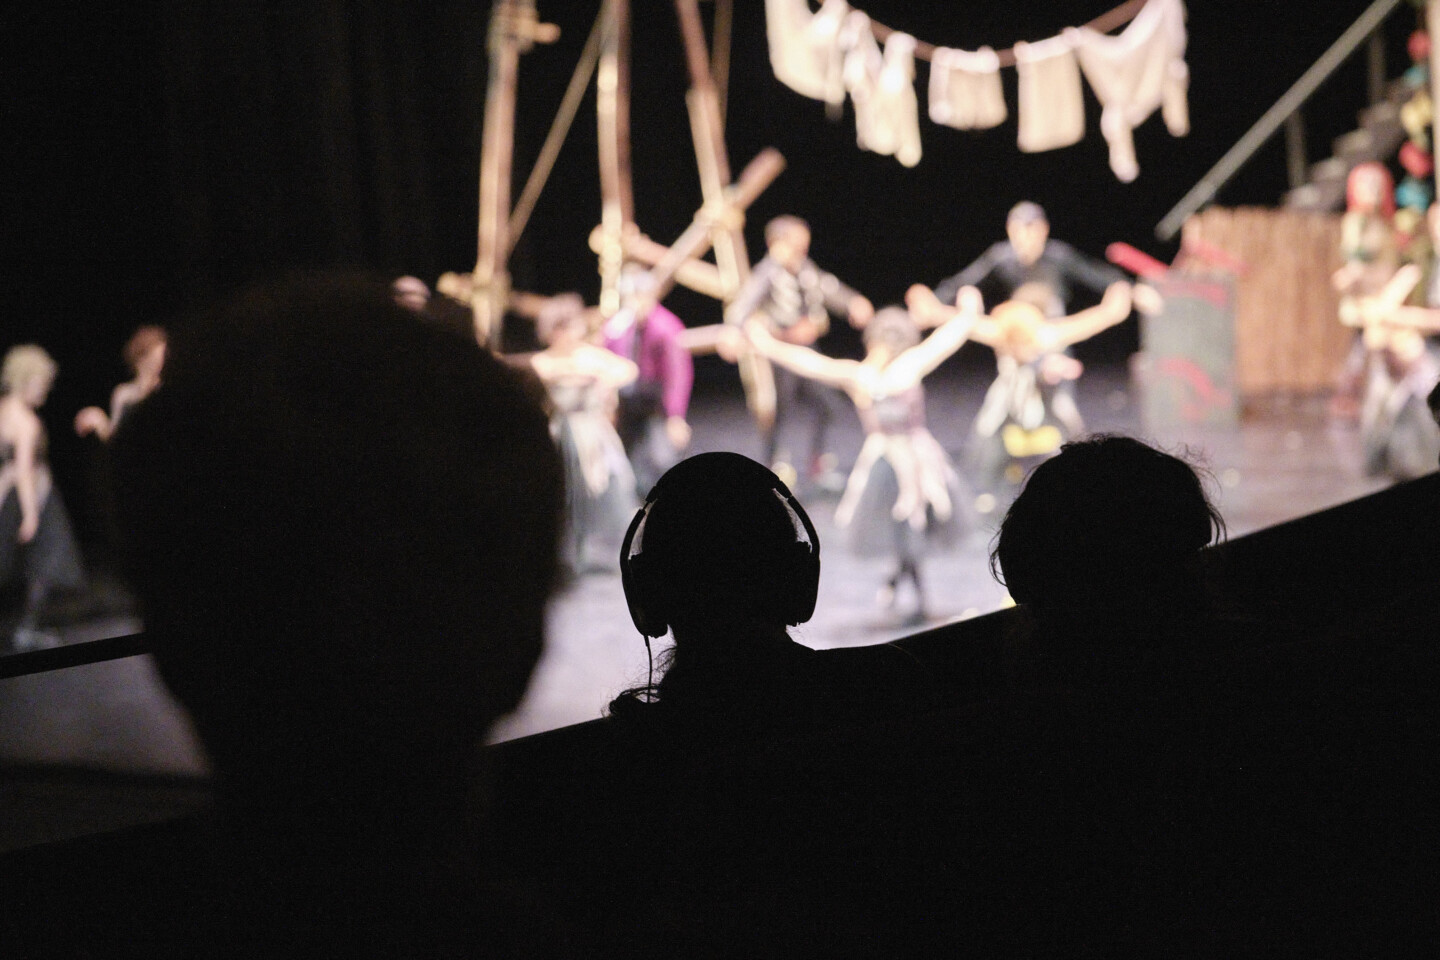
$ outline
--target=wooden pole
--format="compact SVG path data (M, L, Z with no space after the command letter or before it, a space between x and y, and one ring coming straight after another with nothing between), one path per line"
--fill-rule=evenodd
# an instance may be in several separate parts
M558 157L571 125L598 64L600 43L604 34L605 23L603 11L596 18L559 108L529 177L509 220L510 253L524 229Z
M715 8L711 57L712 63L712 71L717 89L718 111L722 132L726 121L732 39L733 33L733 0L715 0Z
M600 308L603 315L611 315L619 306L617 283L623 260L623 236L633 230L633 196L630 159L629 0L605 0L606 19L597 77L597 115L598 147L601 188L601 248L599 252L599 270L601 278Z
M534 0L494 0L487 41L489 70L482 134L476 264L473 272L475 293L471 301L476 339L498 350L510 280L507 267L517 79L519 54L528 50L535 41L551 42L558 37L558 28L537 22Z
M784 157L774 148L768 148L757 155L744 170L736 183L721 189L718 203L709 198L685 232L675 242L666 256L654 265L651 274L655 282L658 296L663 296L676 269L687 260L702 256L717 238L723 243L744 224L744 211L785 168ZM734 296L743 277L732 269L728 275L723 264L718 271L722 293L719 299L726 302ZM748 267L741 238L740 259ZM717 247L717 261L724 262Z
M749 277L750 265L743 232L743 221L729 205L726 190L730 183L731 175L725 144L718 95L711 67L697 0L674 0L692 86L686 96L705 206L709 209L710 233L727 305L733 300ZM773 373L767 360L752 350L743 350L737 358L749 408L762 428L768 429L774 422L775 400Z
M1440 104L1440 0L1430 0L1426 5L1426 29L1430 39L1429 69L1432 103ZM1437 187L1440 187L1440 165L1435 172Z
M725 189L730 182L731 174L720 118L719 105L697 0L675 0L691 83L687 99L703 197L707 206L714 210L715 226L711 234L722 281L728 286L727 301L733 298L750 273L741 223L725 223L720 215L726 201Z
M1302 111L1298 110L1287 118L1284 125L1289 189L1294 190L1299 188L1307 181L1309 167L1307 155L1305 127Z

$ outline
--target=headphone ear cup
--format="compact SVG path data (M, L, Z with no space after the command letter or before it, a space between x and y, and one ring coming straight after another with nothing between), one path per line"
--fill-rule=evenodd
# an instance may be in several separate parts
M654 495L652 491L652 499L638 510L623 539L620 556L620 568L622 587L632 620L638 631L647 639L664 635L668 629L668 612L661 601L656 576L641 556L632 554L633 543L648 514Z
M636 555L622 564L622 584L632 619L638 631L648 638L662 637L669 629L669 607L664 601L664 590L659 578L642 556Z
M789 588L784 599L783 619L785 623L794 625L808 621L813 615L817 600L820 571L819 554L809 543L797 542L792 545L785 572Z

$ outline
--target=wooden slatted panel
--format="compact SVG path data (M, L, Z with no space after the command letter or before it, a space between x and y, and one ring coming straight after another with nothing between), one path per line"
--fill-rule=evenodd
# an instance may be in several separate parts
M1249 271L1238 279L1236 313L1236 370L1240 392L1245 401L1276 394L1320 393L1331 389L1353 339L1353 332L1337 320L1338 299L1329 277L1339 266L1339 215L1281 209L1211 207L1191 218L1186 227L1187 236L1212 244L1249 265Z

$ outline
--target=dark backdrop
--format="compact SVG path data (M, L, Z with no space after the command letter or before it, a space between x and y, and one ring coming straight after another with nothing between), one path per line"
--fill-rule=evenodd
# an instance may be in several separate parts
M236 284L295 266L348 265L433 278L472 265L488 4L474 0L403 3L372 0L141 0L123 5L26 4L3 15L4 191L0 238L6 273L0 348L31 339L46 345L61 363L62 377L47 411L61 469L68 451L68 419L84 403L101 402L123 374L117 350L136 324L165 319ZM994 131L970 134L922 122L925 157L914 170L856 149L851 111L838 122L773 79L766 54L762 0L737 0L727 136L734 168L772 144L786 154L788 169L752 210L746 233L756 257L764 220L786 210L813 222L815 258L882 304L899 298L909 282L932 282L957 269L1000 236L1005 210L1024 197L1046 205L1056 234L1097 255L1110 240L1126 240L1166 260L1175 250L1152 236L1156 222L1367 5L1366 0L1303 4L1274 0L1194 2L1190 8L1191 136L1174 140L1156 117L1136 132L1141 178L1126 186L1111 176L1092 98L1087 138L1075 147L1036 156L1017 152L1013 119ZM682 230L701 199L683 103L685 73L672 7L661 0L634 0L633 136L637 221L662 242ZM593 299L598 283L586 236L599 217L592 99L583 111L512 263L517 287L546 292L575 287ZM935 43L965 47L1044 38L1105 11L1111 0L952 4L861 0L876 19ZM562 26L562 40L521 58L516 191L544 136L599 2L539 0L541 16ZM1366 93L1362 54L1325 87L1306 113L1312 160L1327 154L1330 138L1353 127ZM1221 195L1226 204L1273 204L1285 188L1283 152L1277 137ZM1403 8L1387 27L1393 76L1400 71L1414 14ZM671 302L692 324L718 320L717 303L679 291ZM1085 345L1093 355L1119 355L1134 348L1133 324ZM1005 71L1008 101L1014 109L1014 73Z

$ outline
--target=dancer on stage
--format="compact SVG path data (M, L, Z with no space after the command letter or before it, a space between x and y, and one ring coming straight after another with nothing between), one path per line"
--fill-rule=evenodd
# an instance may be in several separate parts
M640 492L647 492L669 468L675 465L690 442L691 430L686 418L694 377L693 358L680 339L685 327L678 318L655 299L655 285L650 273L636 264L626 264L619 277L620 309L606 322L602 330L605 347L637 364L638 379L620 390L617 429L636 475Z
M578 294L566 293L551 298L541 307L536 323L536 333L545 348L531 357L531 366L546 387L552 404L551 431L560 449L565 470L567 504L562 559L572 575L614 566L621 537L637 503L634 475L612 421L620 389L636 380L638 369L633 362L587 342L588 326L583 302Z
M933 291L944 304L953 305L958 292L965 286L975 286L995 300L1009 299L1027 285L1034 284L1033 292L1046 298L1036 304L1047 318L1065 315L1071 303L1073 286L1078 285L1096 294L1102 294L1116 285L1131 286L1128 276L1116 267L1083 254L1067 243L1049 238L1050 226L1045 210L1035 202L1021 201L1008 212L1006 223L1007 239L994 244L979 258L958 273L940 282ZM1144 312L1157 312L1162 305L1154 288L1141 284L1133 291L1136 306Z
M86 581L69 519L46 460L47 442L44 426L36 412L46 401L58 370L55 363L43 348L28 343L8 350L0 369L0 483L0 584L6 583L17 568L25 580L24 608L10 640L13 648L20 651L54 644L57 638L40 627L39 617L47 600L55 589L79 589Z
M937 284L934 295L944 305L952 305L962 286L978 286L992 301L1020 301L1035 307L1045 321L1065 316L1076 285L1102 297L1104 304L1134 303L1144 312L1158 312L1163 302L1153 286L1132 284L1121 270L1085 255L1061 240L1050 239L1050 221L1040 204L1026 200L1014 205L1005 219L1005 240L994 244L969 266ZM1061 440L1084 432L1084 420L1074 400L1074 384L1085 368L1061 346L1015 365L1002 360L994 383L975 422L975 447L970 454L984 486L996 486L1010 459L1060 449ZM1013 426L1008 453L998 432L1009 422ZM1051 428L1038 435L1030 435L1048 422ZM1027 410L1024 416L1008 415L1010 410ZM936 322L923 312L919 322ZM1007 351L1013 361L1018 351ZM1021 429L1028 434L1017 440Z
M836 511L836 525L848 535L852 549L861 556L890 555L897 565L881 591L881 602L892 607L906 580L913 586L916 602L906 622L923 623L926 613L919 561L927 546L968 529L969 496L949 460L926 426L922 380L963 344L978 319L981 299L974 287L958 293L960 305L922 342L918 325L907 310L895 306L879 311L864 328L865 358L861 361L829 358L812 349L777 339L762 321L750 320L745 329L753 348L779 366L809 380L842 389L852 398L867 436Z
M775 338L792 345L811 347L828 329L830 312L847 315L851 324L862 328L875 312L870 301L815 265L808 256L812 233L807 223L799 217L784 214L767 223L764 235L768 253L755 267L749 279L726 312L726 322L738 327L758 315ZM808 451L809 478L825 486L839 486L832 455L825 451L825 436L829 423L845 407L834 390L806 380L783 367L774 373L775 402L773 423L765 426L763 461L788 482L795 482L797 469L777 461L779 438L785 423L793 417L797 404L812 407L816 417Z
M148 396L159 384L166 354L167 336L163 328L151 324L137 329L127 342L121 354L134 375L133 379L115 387L112 393L109 412L95 406L85 407L78 412L74 421L74 429L79 436L95 435L103 442L108 442L128 409Z
M1405 305L1405 300L1422 279L1423 271L1417 264L1404 265L1375 294L1356 298L1342 308L1342 322L1360 328L1356 347L1361 350L1363 389L1359 418L1367 475L1388 475L1404 481L1430 472L1440 452L1440 432L1429 413L1426 398L1440 379L1440 358L1424 337L1440 332L1440 309Z
M989 316L976 322L969 337L991 347L996 355L997 375L987 392L974 424L971 457L974 479L984 489L976 505L984 513L998 505L994 495L1004 481L1018 483L1024 471L1008 469L1026 459L1050 454L1058 450L1063 439L1062 423L1057 423L1052 398L1057 382L1048 371L1067 348L1125 320L1132 306L1130 284L1111 284L1098 305L1061 319L1047 319L1035 304L1016 299L998 305ZM943 304L931 290L917 284L907 292L907 305L925 326L950 321L958 309Z
M1332 284L1340 296L1339 314L1342 324L1362 326L1363 306L1369 298L1378 296L1395 275L1398 267L1398 255L1393 224L1395 208L1393 179L1385 166L1377 162L1366 162L1353 167L1347 179L1347 209L1341 220L1341 246L1342 266L1332 274ZM1360 415L1367 376L1367 347L1362 336L1357 336L1339 376L1331 408L1331 413L1343 419L1353 419Z
M1142 312L1155 313L1162 307L1158 292L1143 283L1133 288L1126 274L1117 268L1087 256L1063 241L1050 239L1050 224L1042 206L1025 200L1012 207L1006 219L1007 239L994 244L962 271L940 282L934 292L941 302L951 306L963 286L977 286L993 305L1008 298L1033 303L1047 319L1064 316L1071 307L1073 288L1077 285L1097 295L1120 289L1133 294L1135 304ZM1047 404L1070 437L1084 432L1084 423L1074 402L1073 385L1084 366L1061 351L1043 359L1044 377L1055 389L1047 391Z

